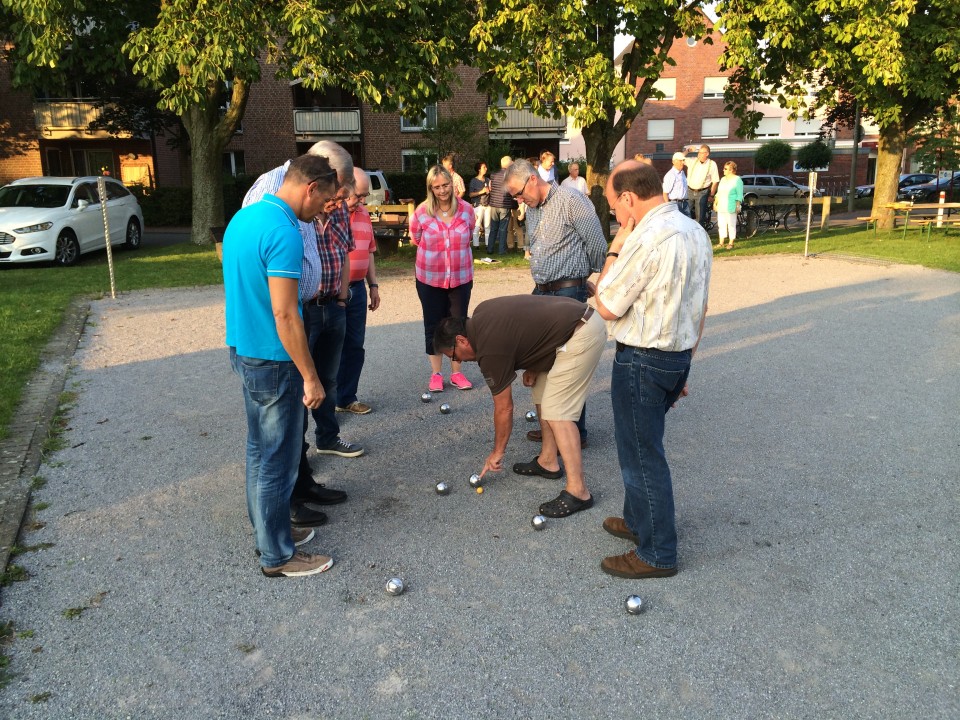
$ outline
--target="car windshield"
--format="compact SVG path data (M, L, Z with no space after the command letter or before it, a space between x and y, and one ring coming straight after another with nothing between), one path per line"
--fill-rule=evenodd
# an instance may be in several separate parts
M0 189L0 207L16 207L55 208L65 206L70 192L70 186L64 185L55 185L37 184L35 185L9 185Z

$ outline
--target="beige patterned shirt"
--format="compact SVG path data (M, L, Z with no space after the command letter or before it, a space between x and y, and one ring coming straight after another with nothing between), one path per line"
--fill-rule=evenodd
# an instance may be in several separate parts
M698 340L701 321L706 311L712 262L712 252L709 238L697 222L679 212L676 203L664 203L648 213L625 241L619 255L602 280L597 290L599 301L620 319L608 322L608 331L617 341L630 346L676 352L693 348Z

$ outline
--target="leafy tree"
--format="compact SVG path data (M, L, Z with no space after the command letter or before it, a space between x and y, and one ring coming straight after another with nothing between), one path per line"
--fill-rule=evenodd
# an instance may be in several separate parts
M350 4L328 0L206 0L102 0L94 4L80 0L3 0L8 12L5 34L13 41L14 80L20 87L34 83L45 67L69 77L80 68L91 74L122 73L128 60L146 85L159 93L158 108L175 113L183 123L190 140L193 194L193 241L206 242L209 227L224 224L221 153L242 120L251 84L261 79L261 60L277 64L280 76L301 79L306 87L342 86L364 102L413 114L450 93L460 50L460 41L467 33L467 8L450 0L367 0Z
M473 165L478 159L486 158L489 143L485 119L480 113L462 113L443 116L439 107L436 123L424 130L422 136L431 146L432 163L436 163L438 159L451 152L456 155L455 165L459 173L466 178L473 174Z
M765 143L758 148L755 154L755 162L757 166L769 172L779 168L789 161L792 155L792 147L787 143L781 140L772 140Z
M960 108L955 101L922 121L915 127L909 141L916 145L915 157L921 169L928 172L938 172L942 170L954 170L960 167Z
M797 166L806 170L815 170L819 168L828 166L832 157L832 149L820 139L819 139L800 148L797 154Z
M706 32L701 0L559 0L493 0L479 4L476 21L469 35L475 56L471 62L482 72L478 85L492 97L502 96L511 107L528 108L539 117L571 116L582 129L587 157L585 177L600 218L608 227L609 213L603 194L613 151L649 98L659 96L653 85L670 60L669 51L674 39L686 36L702 37ZM614 43L617 33L634 37L633 44L623 55L621 67L614 66ZM489 113L490 122L499 120L495 107Z
M717 7L726 31L724 39L728 47L722 63L733 70L726 98L741 121L741 130L755 128L761 117L751 104L775 99L800 115L807 110L807 92L815 92L813 107L835 111L840 103L854 101L866 116L871 116L879 127L878 166L872 215L881 216L881 228L892 225L892 213L885 213L882 206L895 200L902 153L911 127L947 104L960 85L960 4L953 0L910 0L906 2L878 3L873 0L814 0L805 3L792 0L721 0Z

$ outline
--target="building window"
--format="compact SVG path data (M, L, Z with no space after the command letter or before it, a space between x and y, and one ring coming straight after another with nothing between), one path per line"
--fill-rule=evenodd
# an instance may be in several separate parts
M223 153L222 157L223 161L223 171L225 175L230 175L234 177L245 174L244 151L230 151Z
M721 99L723 98L728 78L724 77L704 77L704 84L703 99Z
M648 120L648 127L647 140L672 140L674 137L674 119L652 120Z
M759 138L764 137L780 137L781 133L781 122L782 118L778 117L764 117L760 122L754 135Z
M795 121L794 132L795 137L819 136L822 125L822 121L818 119L810 119L808 120L799 118Z
M662 100L676 100L676 78L661 78L654 83L654 88L664 94Z
M725 138L729 137L729 118L703 118L702 122L701 137L705 139L710 138Z
M405 149L401 151L402 155L402 172L421 172L425 174L431 166L435 165L438 161L435 152L428 149Z
M424 112L421 117L414 119L409 119L401 115L401 131L406 132L420 132L426 129L436 127L437 115L437 106L434 104L425 108Z

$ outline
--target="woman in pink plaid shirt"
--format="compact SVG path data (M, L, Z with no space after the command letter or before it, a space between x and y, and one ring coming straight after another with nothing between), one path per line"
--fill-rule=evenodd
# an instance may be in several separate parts
M412 243L417 246L416 265L416 285L424 316L425 348L429 358L432 372L429 384L429 392L442 392L444 388L442 369L442 355L435 352L433 345L434 330L442 319L449 316L466 318L473 282L473 262L471 240L475 219L473 206L454 195L452 177L446 169L438 165L431 168L427 176L427 198L417 208L410 223ZM463 391L473 386L460 370L461 362L452 361L450 384Z

